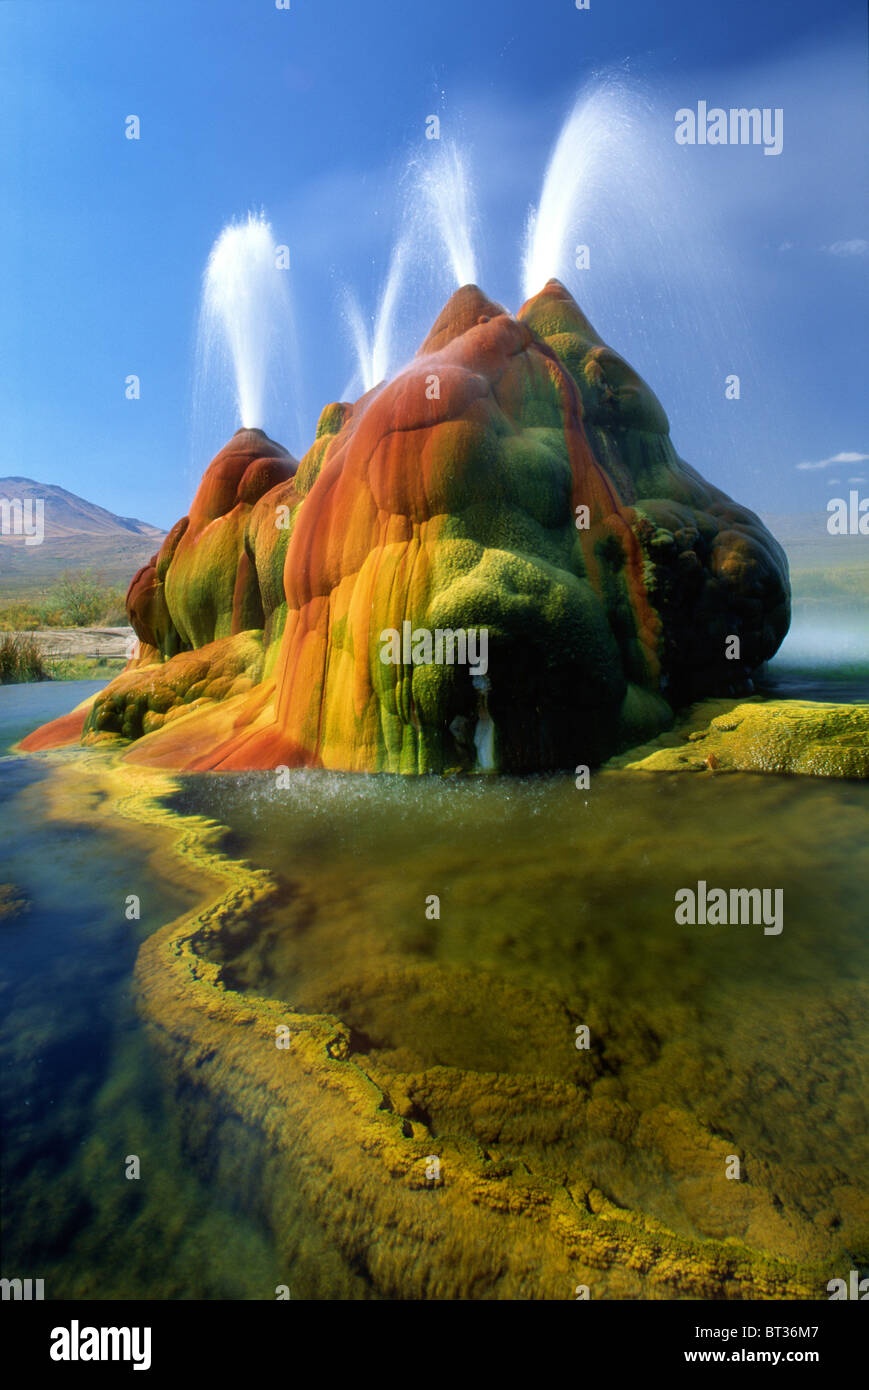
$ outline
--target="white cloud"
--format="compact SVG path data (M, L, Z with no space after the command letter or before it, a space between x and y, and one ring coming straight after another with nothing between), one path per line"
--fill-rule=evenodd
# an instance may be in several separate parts
M863 454L851 451L846 451L822 460L814 462L802 462L796 465L797 469L803 471L813 471L840 464L854 464L869 461L869 454Z
M848 484L855 483L865 483L866 479L862 476L856 476L848 479Z
M825 248L831 254L842 257L864 255L869 251L869 241L859 238L854 239L837 241Z

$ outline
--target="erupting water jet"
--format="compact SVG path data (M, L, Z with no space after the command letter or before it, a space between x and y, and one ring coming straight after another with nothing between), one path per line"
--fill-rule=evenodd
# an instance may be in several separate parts
M405 273L410 249L408 239L401 239L394 246L385 283L382 289L376 314L371 329L366 322L357 297L352 290L345 290L345 311L356 353L358 374L365 394L388 376L394 349L394 327L396 304Z
M449 265L456 287L477 282L477 265L473 245L473 232L475 220L471 182L463 157L454 143L449 141L430 157L419 173L419 188L425 199L447 255Z
M539 291L550 277L568 278L566 273L573 262L572 242L586 224L589 214L599 197L603 178L612 167L624 169L624 152L637 144L638 123L622 87L612 82L581 92L560 132L546 169L539 203L529 216L523 265L523 290L526 298Z
M229 371L234 385L238 422L244 428L262 428L264 424L267 381L277 338L291 323L291 308L285 270L279 267L272 226L263 214L250 214L245 221L228 224L214 243L203 278L202 304L199 329L199 378L207 377L217 360Z

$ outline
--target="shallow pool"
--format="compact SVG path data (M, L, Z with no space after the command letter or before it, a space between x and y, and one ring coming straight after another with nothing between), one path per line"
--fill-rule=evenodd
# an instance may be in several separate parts
M730 1241L795 1267L847 1272L868 1262L866 1045L869 1040L869 785L833 781L732 775L658 776L601 770L581 789L570 775L517 779L372 778L305 771L288 776L182 777L170 802L177 817L198 813L224 824L223 853L268 870L276 888L267 902L216 932L202 951L233 996L287 1001L296 1011L333 1016L348 1027L354 1058L399 1114L425 1127L433 1144L464 1145L492 1165L580 1193L588 1211L633 1215L696 1245ZM132 1006L131 985L138 944L192 903L195 884L162 875L151 839L108 830L103 817L44 820L45 777L60 776L54 759L0 760L7 915L2 919L3 1274L46 1278L46 1297L272 1298L279 1283L302 1297L377 1297L376 1262L358 1254L393 1239L349 1194L336 1238L322 1234L316 1202L283 1205L275 1190L294 1181L277 1163L258 1158L260 1139L242 1113L164 1069ZM781 892L779 919L693 925L677 919L677 893L717 888ZM0 700L0 737L53 716L87 694L54 685ZM487 1254L458 1239L452 1258L486 1294ZM68 770L106 754L61 754ZM140 920L124 915L130 893L141 898ZM141 1159L141 1179L124 1176L131 1154ZM734 1155L742 1168L735 1182L725 1172ZM620 1296L604 1275L600 1296Z

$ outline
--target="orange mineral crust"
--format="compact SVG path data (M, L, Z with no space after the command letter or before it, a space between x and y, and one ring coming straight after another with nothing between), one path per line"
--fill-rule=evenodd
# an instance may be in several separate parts
M67 714L55 719L36 729L19 743L18 748L26 752L38 752L76 744L80 742L88 712L89 700L85 706L79 707Z
M646 384L602 341L563 286L552 280L514 316L468 285L449 300L415 358L393 378L355 402L326 406L314 442L299 466L261 431L241 429L208 467L188 516L175 526L154 560L134 577L128 597L131 620L148 653L120 698L114 683L95 700L84 738L107 728L138 743L136 761L200 770L309 765L345 770L402 772L525 771L593 764L666 728L677 705L702 695L748 691L752 671L775 651L789 625L789 593L785 555L755 516L712 487L674 453L665 411ZM726 640L739 636L741 658L727 658ZM209 668L190 681L190 653Z

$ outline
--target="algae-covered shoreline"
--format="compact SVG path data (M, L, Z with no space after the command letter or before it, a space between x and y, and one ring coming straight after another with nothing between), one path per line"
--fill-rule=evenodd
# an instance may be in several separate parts
M151 848L144 873L197 895L194 905L144 938L135 970L138 1002L194 1167L265 1223L280 1281L300 1297L574 1297L577 1285L602 1298L825 1297L826 1279L867 1259L860 1054L866 1037L865 951L856 935L855 885L869 881L869 799L865 785L776 777L653 778L600 772L587 792L565 778L424 781L299 772L281 792L267 773L244 778L169 776L95 752L51 755L47 794L60 819L82 813ZM747 882L761 861L786 884L788 916L781 942L742 926L691 936L673 923L672 896L697 862L712 881ZM853 829L828 847L820 882L807 863L808 843L837 823L847 803ZM591 1047L577 1051L575 1029L589 1024ZM743 1164L738 1183L724 1176L732 1154ZM440 898L438 918L425 913L430 895Z

